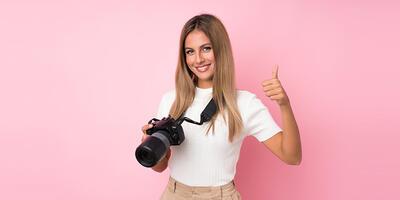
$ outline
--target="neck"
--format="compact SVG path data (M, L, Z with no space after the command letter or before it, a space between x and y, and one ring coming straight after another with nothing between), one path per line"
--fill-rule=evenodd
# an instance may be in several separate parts
M199 81L197 87L204 89L213 87L213 82L211 81Z

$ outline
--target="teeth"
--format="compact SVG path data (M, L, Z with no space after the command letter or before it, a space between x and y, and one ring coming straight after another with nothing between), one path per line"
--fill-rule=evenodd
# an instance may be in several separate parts
M196 68L199 72L204 72L208 69L209 65L204 65L204 66Z

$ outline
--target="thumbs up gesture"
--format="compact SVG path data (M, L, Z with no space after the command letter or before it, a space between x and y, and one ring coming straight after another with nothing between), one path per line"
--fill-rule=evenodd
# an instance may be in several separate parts
M285 106L290 105L289 99L278 78L278 71L279 67L280 66L276 65L273 70L272 74L272 78L268 80L263 81L262 84L263 90L266 96L270 98L271 100L275 100L280 106Z

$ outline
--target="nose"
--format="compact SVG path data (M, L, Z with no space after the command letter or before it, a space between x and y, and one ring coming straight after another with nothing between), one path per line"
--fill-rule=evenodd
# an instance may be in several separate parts
M205 59L204 58L201 52L199 52L196 54L196 58L195 63L198 65L204 62Z

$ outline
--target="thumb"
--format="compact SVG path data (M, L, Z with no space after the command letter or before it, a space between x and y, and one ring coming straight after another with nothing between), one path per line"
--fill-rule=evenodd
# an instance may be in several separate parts
M272 78L274 78L278 79L278 74L279 66L277 65L275 65L272 73Z

